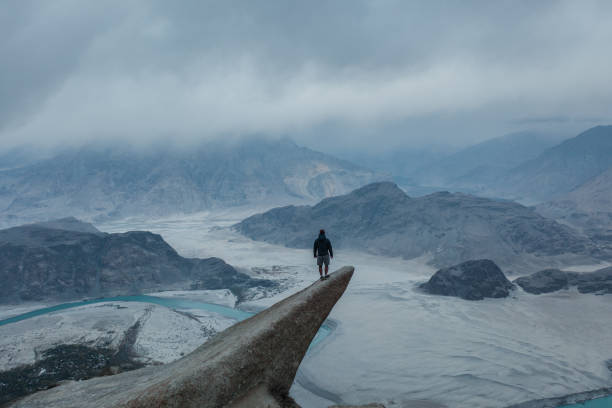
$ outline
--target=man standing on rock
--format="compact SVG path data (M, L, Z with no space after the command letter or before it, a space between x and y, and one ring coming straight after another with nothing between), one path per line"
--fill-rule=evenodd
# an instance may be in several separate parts
M315 240L313 248L314 257L317 258L317 264L319 269L320 279L323 280L328 278L328 274L330 259L330 257L333 258L333 251L331 243L329 239L325 235L325 230L321 228L318 238ZM322 265L325 264L325 276L323 276Z

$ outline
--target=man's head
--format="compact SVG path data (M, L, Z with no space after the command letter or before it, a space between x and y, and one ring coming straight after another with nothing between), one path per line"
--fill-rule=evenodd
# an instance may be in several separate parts
M325 235L325 230L324 229L320 229L320 235Z

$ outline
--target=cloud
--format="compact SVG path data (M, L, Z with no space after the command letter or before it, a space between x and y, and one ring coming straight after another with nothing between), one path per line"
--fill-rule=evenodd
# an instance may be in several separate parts
M196 139L264 134L275 136L290 135L309 145L326 128L330 145L338 148L348 143L366 148L372 135L388 146L410 143L467 143L526 126L568 125L561 121L522 121L515 118L612 118L612 55L607 51L612 33L612 5L608 2L448 2L362 1L312 2L184 1L180 3L149 1L84 3L76 0L11 2L0 22L0 54L6 63L0 64L0 142L6 146L22 140L48 144L84 142L94 139L128 140L147 143L154 139L169 138L182 142Z

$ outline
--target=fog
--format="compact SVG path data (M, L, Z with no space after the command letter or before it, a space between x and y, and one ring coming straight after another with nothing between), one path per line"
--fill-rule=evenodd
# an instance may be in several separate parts
M61 146L100 141L146 144L165 139L180 145L202 140L252 137L290 137L300 144L334 153L350 151L374 154L398 148L452 149L514 131L530 129L569 133L612 122L612 55L608 50L612 32L612 3L605 1L410 2L406 1L262 2L238 1L129 1L82 2L77 0L37 1L10 0L3 2L0 23L0 147L5 148L26 142L44 146Z

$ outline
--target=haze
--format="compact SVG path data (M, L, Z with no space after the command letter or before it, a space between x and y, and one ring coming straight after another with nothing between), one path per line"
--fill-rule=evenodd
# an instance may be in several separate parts
M453 149L514 131L530 129L571 134L593 126L612 122L612 55L608 49L612 34L612 2L602 1L409 2L405 1L263 2L237 1L129 1L84 2L75 0L39 1L3 1L0 23L0 147L5 148L25 142L46 146L78 144L94 140L127 141L146 144L163 138L182 144L196 140L255 136L290 137L300 144L341 155L349 151L372 154L402 148Z

